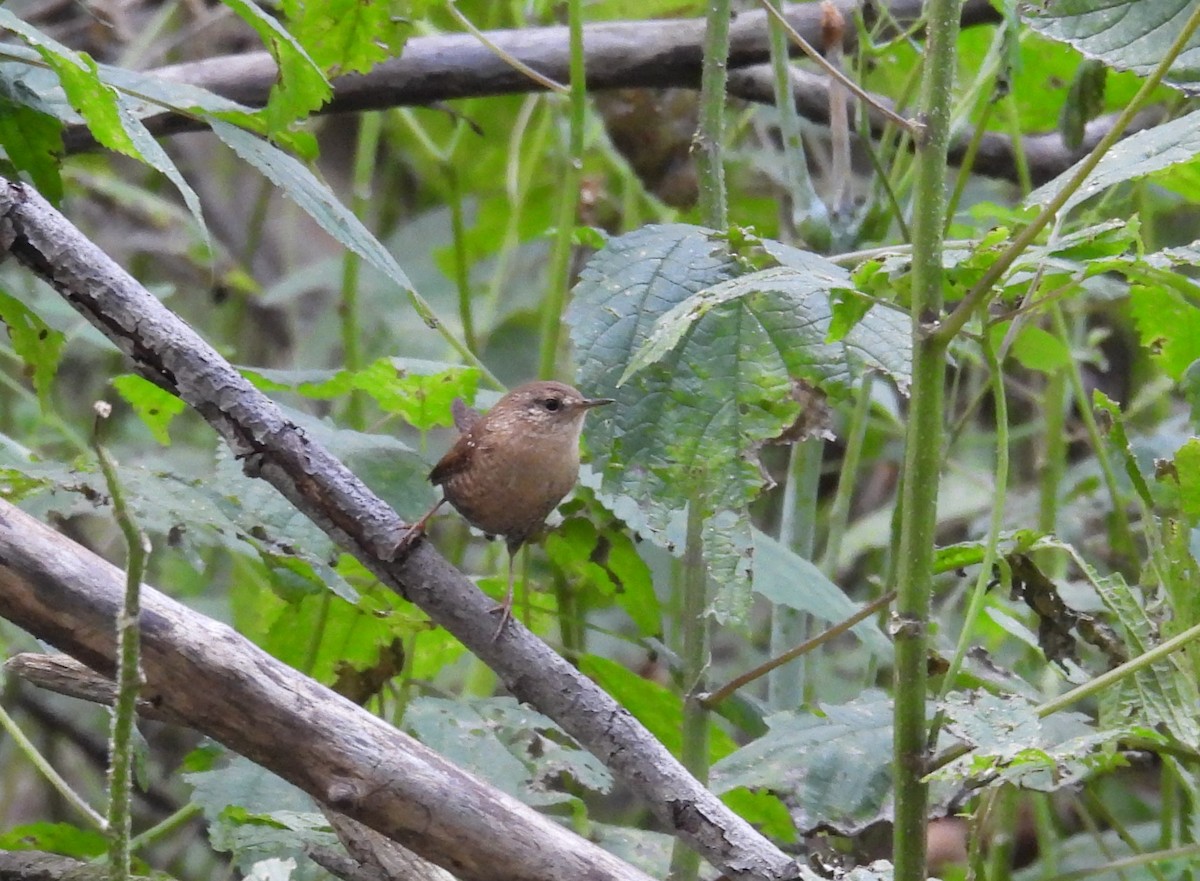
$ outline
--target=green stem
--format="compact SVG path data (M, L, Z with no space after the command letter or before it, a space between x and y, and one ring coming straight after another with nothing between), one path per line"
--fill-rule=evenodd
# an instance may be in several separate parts
M784 157L785 179L792 210L791 228L800 232L814 249L820 251L827 250L830 242L829 215L814 187L810 176L801 133L801 126L793 93L788 36L784 23L778 16L768 15L771 66L773 71L775 104L779 115L779 125ZM779 13L782 0L763 0L765 6Z
M135 523L127 507L115 467L99 440L102 415L97 421L93 437L93 445L110 494L114 515L125 541L127 554L126 582L123 603L115 621L117 644L116 694L110 736L109 796L107 826L110 837L109 856L109 877L118 881L127 881L131 874L131 823L130 806L133 776L133 740L137 709L136 703L143 682L140 667L140 588L149 546L148 539Z
M990 374L991 388L995 409L996 447L995 484L992 499L992 511L983 559L971 595L955 651L944 676L938 697L943 698L953 686L970 644L975 624L983 608L993 576L998 544L1005 520L1004 516L1009 470L1009 426L1007 402L1003 373L986 328L980 344ZM936 742L937 723L930 727L929 743Z
M707 17L701 85L699 127L696 137L695 155L699 182L699 205L702 222L714 230L725 230L728 225L728 213L722 153L725 125L725 105L727 78L727 61L729 52L731 0L710 0Z
M561 181L558 223L550 265L549 294L542 308L541 347L539 362L539 375L547 380L555 375L558 359L563 314L571 281L571 259L583 164L587 90L583 40L583 19L582 0L567 0L570 57L569 146Z
M359 297L361 258L353 251L347 250L343 258L341 289L341 302L339 310L344 368L357 373L362 367ZM351 211L365 223L364 215L372 201L372 181L382 124L382 116L378 113L365 113L360 118L353 168ZM366 425L365 407L366 399L365 393L356 389L349 394L344 419L348 426L361 431Z
M792 446L787 483L784 490L778 540L805 559L812 559L816 538L817 496L824 443L820 438L810 438ZM809 614L788 606L776 605L772 611L769 654L777 657L807 638L810 622ZM801 662L773 669L768 676L768 703L774 710L794 709L800 705L804 696L805 668Z
M705 513L700 504L693 502L688 505L686 541L683 560L681 618L682 635L681 656L681 673L684 691L681 761L698 781L707 783L709 763L708 729L709 725L709 712L703 701L705 690L705 672L709 660L710 620L707 615L707 572L703 557L702 533ZM677 840L673 848L669 881L694 881L699 875L700 855Z
M1085 389L1077 363L1073 359L1066 367L1068 381L1075 399L1077 412L1084 424L1112 504L1112 515L1110 535L1113 550L1132 567L1138 568L1138 555L1134 538L1115 472ZM1052 302L1048 308L1055 332L1064 345L1071 347L1071 336L1059 302Z
M1054 220L1060 210L1081 187L1106 153L1121 137L1136 115L1150 99L1176 58L1188 44L1192 36L1200 26L1200 6L1196 6L1159 63L1096 146L1080 163L1069 181L1048 203L1035 219L1017 234L1007 249L989 267L938 330L937 335L947 342L959 332L980 305L986 302L994 293L993 288L1017 259L1029 246L1046 226Z
M895 816L893 845L896 881L925 881L927 825L926 742L927 645L938 488L942 461L946 340L923 330L926 323L942 313L942 261L946 160L961 0L932 0L926 6L928 33L920 101L925 130L918 142L914 191L912 321L914 347L913 390L906 441L897 576L894 738Z
M190 802L157 824L132 839L130 843L131 849L135 852L176 831L184 826L203 812L203 806L197 802Z
M831 579L835 578L841 552L841 546L848 525L850 509L865 441L866 430L870 415L873 374L867 372L863 377L847 434L846 447L843 457L837 489L827 517L827 538L820 565L821 570Z
M464 342L472 351L478 353L479 347L474 324L472 296L466 238L466 232L463 207L462 186L457 170L452 163L446 162L445 173L448 184L448 202L450 207L454 268L454 281L457 289L460 321L463 331Z
M106 826L105 818L89 805L84 798L73 790L68 782L56 771L51 763L41 754L6 710L0 704L0 728L11 737L14 744L25 757L46 779L67 803L98 829L104 830Z
M1154 663L1167 657L1172 653L1200 636L1200 623L1138 656L1063 694L1040 705L1037 709L1038 718L1045 718L1087 697L1095 695L1124 678Z

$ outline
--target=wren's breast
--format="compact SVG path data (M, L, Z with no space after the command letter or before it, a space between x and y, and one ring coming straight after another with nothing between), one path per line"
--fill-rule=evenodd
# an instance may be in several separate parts
M478 449L484 455L470 467L452 476L443 486L448 500L472 525L489 534L504 536L512 547L522 543L543 524L546 518L573 487L577 479L579 462L577 447L565 456L561 444L540 443L536 435L515 445L510 438L503 451Z

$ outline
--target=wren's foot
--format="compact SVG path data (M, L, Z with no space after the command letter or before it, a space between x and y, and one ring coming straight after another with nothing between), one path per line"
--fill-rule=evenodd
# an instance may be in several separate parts
M510 595L504 602L490 610L491 614L500 614L500 620L496 630L492 638L492 642L496 641L504 630L511 618L512 604Z
M425 535L426 525L429 520L440 508L447 501L444 497L399 537L391 552L386 559L390 562L404 559L411 551L418 540Z
M425 534L424 524L419 522L408 528L398 539L387 557L387 561L403 560L411 551L415 545Z

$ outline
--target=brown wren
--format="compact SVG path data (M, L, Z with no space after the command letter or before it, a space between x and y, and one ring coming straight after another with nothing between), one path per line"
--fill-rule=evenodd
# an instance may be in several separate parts
M542 527L546 518L576 484L579 466L579 441L585 416L590 408L614 402L605 398L588 399L570 385L554 381L535 381L521 385L503 396L485 415L456 400L452 408L455 424L461 435L430 473L429 480L443 489L443 498L401 537L393 556L399 556L422 534L429 519L447 500L469 523L490 536L504 536L509 554L508 585L503 603L496 609L502 616L496 635L502 632L511 614L515 559L518 549Z

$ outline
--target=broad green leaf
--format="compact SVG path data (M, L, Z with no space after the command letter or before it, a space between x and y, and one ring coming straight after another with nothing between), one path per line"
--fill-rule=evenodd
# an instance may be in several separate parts
M826 343L831 324L830 289L850 286L846 271L805 252L738 233L735 243L709 230L681 225L650 226L611 240L586 267L567 316L580 360L580 384L590 393L618 399L605 417L589 421L588 440L595 467L602 475L602 495L630 497L641 509L645 535L669 549L681 546L683 514L689 504L699 505L703 513L705 562L720 586L712 609L720 620L742 619L749 604L748 579L752 546L746 507L767 481L757 462L759 446L782 434L798 416L797 383L803 380L844 396L863 369L878 369L906 382L909 346L907 319L873 310L838 343Z
M755 591L773 603L785 605L802 611L831 624L844 620L859 610L859 604L852 601L810 561L800 556L767 534L754 529L755 561L753 585ZM868 619L856 625L852 631L879 657L891 657L892 645L873 619Z
M377 64L391 57L400 55L405 41L413 27L408 3L390 2L374 2L364 3L359 0L326 0L318 3L299 0L286 0L283 4L291 32L317 65L331 77L349 73L365 73Z
M587 655L580 659L579 667L582 672L597 683L631 713L674 754L678 756L682 745L683 699L664 686L638 675L619 663L594 655ZM715 761L733 752L737 746L723 729L714 724L710 728L710 758Z
M570 517L546 536L545 545L547 556L567 576L575 591L590 588L614 599L631 617L643 635L654 636L662 633L662 615L649 570L627 534L611 532L601 535L591 521L582 517Z
M34 386L43 409L47 409L49 398L65 341L64 334L51 328L21 301L0 290L0 322L6 325L13 351L27 366L31 374Z
M1130 309L1142 344L1172 379L1179 380L1189 365L1200 357L1200 307L1195 299L1188 299L1177 291L1158 286L1133 285L1130 291Z
M791 810L793 821L802 836L819 828L831 828L842 834L853 834L890 816L892 797L892 703L883 692L869 691L848 705L821 705L821 714L801 713L781 713L768 717L769 733L745 746L713 765L710 786L719 794L737 787L766 788L780 796Z
M186 405L182 400L138 375L134 374L128 374L113 378L112 384L118 392L131 406L161 444L168 446L171 442L168 429L172 420L186 409Z
M580 785L596 792L608 792L612 785L611 775L601 762L581 748L550 719L510 698L505 697L465 701L419 696L406 707L403 726L424 744L469 772L474 773L511 795L533 805L547 806L571 801L574 797L554 783L559 774L567 774Z
M57 205L62 201L63 187L59 169L63 148L61 133L63 124L52 116L34 108L0 97L0 145L15 168L28 174L36 189L48 200Z
M1200 111L1195 111L1156 127L1138 132L1120 141L1107 152L1082 186L1068 197L1061 210L1064 215L1074 207L1117 184L1143 177L1194 159L1200 151ZM1062 190L1075 173L1078 164L1038 189L1025 198L1024 205L1046 205Z
M1028 21L1031 27L1044 35L1069 44L1088 57L1098 59L1117 70L1129 70L1145 77L1160 65L1167 50L1178 36L1195 7L1190 0L1056 0L1052 3L1031 6ZM1200 83L1200 37L1194 36L1172 65L1165 81L1179 88Z
M1127 729L1097 731L1085 716L1077 713L1058 713L1045 719L1039 718L1034 703L1022 697L993 695L986 692L974 692L969 694L953 694L942 702L947 732L971 748L970 752L934 772L932 779L970 785L972 789L1010 784L1023 788L1047 792L1078 785L1093 775L1124 766L1128 763L1114 748L1120 739L1128 735Z
M421 430L452 425L451 406L456 398L475 399L479 375L477 370L447 363L383 357L358 371L244 369L243 373L263 391L293 391L308 399L327 400L341 397L354 390L361 390L371 396L382 410L402 416L408 423Z
M1010 353L1024 368L1050 374L1072 363L1072 357L1068 346L1058 338L1035 324L1027 322L1021 326L1011 346ZM1002 322L992 326L993 340L997 344L1005 337L1011 322Z
M226 0L226 4L256 32L276 62L279 72L277 81L272 87L267 105L262 112L270 133L282 129L324 104L332 94L332 89L325 75L296 39L287 31L277 19L263 11L253 0Z

